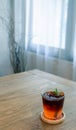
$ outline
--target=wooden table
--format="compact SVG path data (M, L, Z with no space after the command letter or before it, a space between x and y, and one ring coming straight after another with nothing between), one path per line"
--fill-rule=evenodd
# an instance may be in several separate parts
M59 77L48 73L37 70L30 70L32 71L27 71L23 73L15 74L3 77L0 78L0 130L76 130L76 83ZM65 96L64 111L66 115L66 117L65 121L57 125L50 125L46 123L43 122L40 118L40 114L43 109L42 106L41 91L42 91L47 88L47 89L56 88L56 87L61 89L65 92Z

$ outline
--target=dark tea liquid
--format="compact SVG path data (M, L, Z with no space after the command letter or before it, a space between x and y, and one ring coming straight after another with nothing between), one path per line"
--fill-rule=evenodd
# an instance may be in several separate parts
M56 96L54 95L49 92L45 92L42 96L43 103L44 115L46 118L51 119L57 119L61 118L62 114L63 105L64 101L64 93L60 94L62 95Z

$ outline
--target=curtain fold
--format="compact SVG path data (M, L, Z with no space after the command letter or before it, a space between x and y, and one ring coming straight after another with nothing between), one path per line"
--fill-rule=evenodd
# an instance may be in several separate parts
M24 62L26 62L25 51L25 0L13 0L11 6L13 7L12 12L13 10L13 17L14 25L12 29L14 30L13 34L11 34L12 39L11 42L12 42L11 47L13 46L12 53L11 51L12 57L12 65L15 73L21 72L25 71L25 67L26 63Z
M11 34L10 33L11 29L10 31L11 26L10 28L11 24L10 26L11 17L10 18L12 9L11 7L11 3L10 2L12 1L8 0L5 0L7 1L3 0L2 1L0 0L0 76L1 76L13 73L13 70L10 59L11 57L10 53L12 49L11 45L10 44L10 40L9 39L11 38L9 38ZM14 21L11 22L12 24L13 22Z
M74 4L73 2L74 6L74 10L73 14L74 18L73 17L74 21L73 19L74 24L74 28L73 31L74 29L73 33L74 31L73 35L74 33L73 40L73 45L72 43L73 49L73 73L71 74L73 74L72 78L75 82L76 80L76 1L74 0Z

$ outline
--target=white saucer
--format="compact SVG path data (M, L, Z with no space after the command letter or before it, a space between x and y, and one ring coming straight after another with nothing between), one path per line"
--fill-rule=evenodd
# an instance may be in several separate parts
M41 119L45 122L51 124L58 124L64 121L65 117L65 113L63 111L62 116L60 119L52 120L45 118L44 113L45 112L41 112Z

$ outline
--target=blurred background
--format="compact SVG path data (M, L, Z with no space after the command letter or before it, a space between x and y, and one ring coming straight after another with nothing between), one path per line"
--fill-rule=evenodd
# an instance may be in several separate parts
M76 0L25 0L0 0L0 76L3 76L15 73L18 73L26 71L26 70L37 69L44 71L72 80L76 81Z

